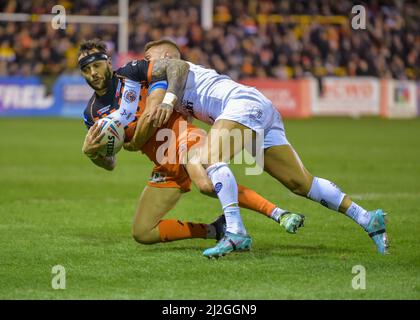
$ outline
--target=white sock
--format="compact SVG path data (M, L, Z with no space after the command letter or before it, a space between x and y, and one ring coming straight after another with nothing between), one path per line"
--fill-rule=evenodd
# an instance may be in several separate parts
M224 209L224 213L226 220L226 231L231 233L238 234L246 235L247 233L241 218L239 208L238 206L229 206Z
M281 217L283 214L289 212L278 207L276 207L276 209L275 207L270 215L270 218L277 222L280 222Z
M370 220L370 215L369 217L368 211L356 204L357 203L352 202L352 203L345 213L348 216L364 228L366 228Z
M345 195L335 184L327 180L322 178L314 177L312 183L311 188L307 196L311 199L323 205L328 208L333 210L338 211L340 205Z
M238 189L235 177L226 163L220 162L214 164L207 168L207 174L212 182L215 191L223 208L226 219L226 229L228 232L246 234L246 231L241 218L238 203Z

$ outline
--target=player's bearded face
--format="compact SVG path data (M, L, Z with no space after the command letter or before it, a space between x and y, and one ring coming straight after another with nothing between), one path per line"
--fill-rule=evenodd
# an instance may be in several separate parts
M110 65L105 61L95 61L88 65L82 69L82 73L90 87L91 87L95 90L102 90L106 88L112 76L112 71Z

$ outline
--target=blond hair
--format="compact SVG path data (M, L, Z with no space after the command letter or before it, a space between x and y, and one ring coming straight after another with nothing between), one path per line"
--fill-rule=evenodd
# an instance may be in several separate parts
M152 47L160 45L167 45L171 46L176 49L179 54L179 56L181 56L181 52L180 49L177 44L173 41L169 39L161 39L159 40L151 41L146 44L144 49L144 53Z

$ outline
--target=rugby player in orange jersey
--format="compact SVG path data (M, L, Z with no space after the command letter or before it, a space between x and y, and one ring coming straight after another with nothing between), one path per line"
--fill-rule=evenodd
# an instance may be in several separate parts
M153 81L153 64L144 60L134 61L113 72L111 63L107 55L105 44L97 39L81 43L79 55L79 63L82 74L88 83L95 91L84 112L85 123L89 129L82 151L97 165L111 171L116 165L115 157L101 157L98 152L104 145L101 141L102 136L96 122L100 118L106 117L117 118L125 127L127 145L124 146L128 150L141 149L155 164L151 178L140 197L133 224L132 232L134 239L140 243L147 244L192 238L219 239L223 234L224 217L220 217L211 224L194 223L172 219L161 219L176 203L182 194L189 191L192 179L202 193L215 196L212 184L201 164L188 163L182 164L179 160L185 153L194 151L194 147L200 145L200 141L204 141L205 132L196 128L177 112L173 113L164 127L159 130L150 124L150 111L163 100L172 80L167 77L168 83L159 80ZM303 224L303 216L280 209L253 191L242 186L238 186L239 205L261 213L280 223L288 232L293 233ZM175 162L163 164L157 153L165 143L169 153L174 152ZM168 141L159 141L158 133L165 129L170 129L173 134Z

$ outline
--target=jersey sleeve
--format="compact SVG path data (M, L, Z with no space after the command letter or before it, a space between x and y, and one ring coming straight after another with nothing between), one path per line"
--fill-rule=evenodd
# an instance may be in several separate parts
M124 127L128 126L131 122L135 120L137 113L139 109L139 102L141 98L141 93L142 85L139 81L134 81L128 78L122 78L121 82L120 97L118 103L118 109L114 112L110 113L107 117L119 121Z
M89 101L86 108L85 109L83 113L83 115L84 123L88 130L92 125L93 127L94 121L95 123L94 119L92 119L90 112L89 113L90 107L93 102L94 97L92 95L92 97Z
M153 65L153 63L143 59L144 60L134 60L128 63L124 66L118 69L116 72L119 75L134 81L140 82L144 82L151 83L151 72Z

